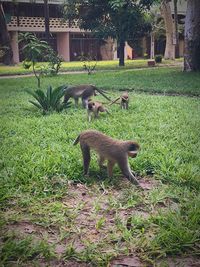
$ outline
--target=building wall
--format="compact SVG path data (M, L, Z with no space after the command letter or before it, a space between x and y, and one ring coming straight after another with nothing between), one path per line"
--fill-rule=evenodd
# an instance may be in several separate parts
M70 54L69 37L69 32L63 33L63 32L61 33L57 33L57 48L58 54L62 57L64 61L70 61Z

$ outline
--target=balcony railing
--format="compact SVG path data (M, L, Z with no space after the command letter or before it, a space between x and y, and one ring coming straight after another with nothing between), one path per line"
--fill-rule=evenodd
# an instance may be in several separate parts
M39 32L43 32L45 29L45 22L44 18L40 17L20 17L12 16L11 19L11 21L7 24L9 32L10 31L26 31ZM79 32L81 31L78 26L77 23L73 24L70 25L69 22L63 21L62 19L58 18L50 18L49 24L51 33L52 32L64 32L68 31Z

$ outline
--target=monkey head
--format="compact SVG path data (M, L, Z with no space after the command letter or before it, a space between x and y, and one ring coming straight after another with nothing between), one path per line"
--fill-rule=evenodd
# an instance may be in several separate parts
M137 155L140 149L140 147L138 143L133 141L128 141L128 156L132 158L135 158Z
M87 107L89 111L93 111L94 107L95 107L95 103L94 102L90 100L88 103Z

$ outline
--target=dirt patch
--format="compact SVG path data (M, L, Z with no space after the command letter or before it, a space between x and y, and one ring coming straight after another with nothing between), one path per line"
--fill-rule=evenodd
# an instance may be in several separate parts
M119 258L112 261L111 262L109 266L112 267L141 267L145 266L137 256L126 256L122 257L119 257Z
M162 259L156 262L156 266L160 267L164 266L163 263L167 263L167 266L170 267L199 267L200 265L200 257L190 256L192 257L169 257L166 259L162 260Z
M62 260L69 252L68 248L72 247L75 253L85 252L89 246L94 245L98 253L102 254L110 252L115 255L116 251L115 245L118 245L120 250L127 249L123 235L123 227L127 228L131 227L130 219L134 216L138 216L147 219L150 215L145 205L141 200L148 191L158 186L159 182L150 177L139 178L139 183L144 189L140 191L126 180L122 178L119 183L117 188L113 187L107 188L101 188L98 184L88 187L81 183L77 184L69 183L67 189L66 196L62 198L63 211L66 217L60 217L66 219L66 224L61 222L59 227L43 227L32 222L27 219L6 225L6 231L13 231L23 236L30 236L37 241L44 240L48 242L53 248L56 255L59 260L55 260L48 262L39 259L39 266L76 266L85 267L93 265L72 261ZM136 255L128 256L117 258L111 262L109 266L137 266L145 266ZM136 197L136 204L127 208L120 200L125 198L124 203L126 204L129 194ZM140 200L137 204L137 196ZM120 223L122 228L118 227ZM130 250L132 254L134 249ZM50 212L47 216L51 216Z
M153 179L154 178L148 177L143 177L139 179L139 183L143 190L150 190L156 187L157 187L159 182L158 181Z

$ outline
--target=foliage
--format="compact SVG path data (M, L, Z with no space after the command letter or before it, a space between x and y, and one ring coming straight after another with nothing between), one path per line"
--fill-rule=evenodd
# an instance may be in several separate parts
M80 57L80 61L84 62L83 63L83 67L85 71L86 70L88 74L88 75L92 74L92 73L96 68L97 64L97 60L93 60L92 56L88 55L88 56L83 55L81 56Z
M47 56L45 58L49 63L49 71L50 75L57 75L61 67L61 64L63 60L61 56L57 55L57 53L50 47L49 47L47 52Z
M47 260L54 257L54 254L48 245L48 244L43 241L39 242L35 244L30 237L24 238L26 239L21 239L18 237L14 235L10 235L5 238L1 251L0 262L1 266L7 266L8 262L12 262L14 261L18 262L19 265L28 261L28 260L32 260L40 255L40 257L42 256Z
M30 68L32 64L32 63L33 62L24 60L22 63L23 68L26 69L30 69Z
M155 62L157 63L161 63L162 61L163 56L161 55L155 55Z
M145 33L150 31L151 26L146 20L145 12L149 9L153 1L151 0L144 0L139 1L125 0L121 1L115 0L94 0L87 1L87 0L82 1L78 0L75 1L67 0L64 5L63 9L64 17L72 21L78 20L79 27L86 30L90 30L94 34L100 38L106 39L106 38L110 37L117 40L118 47L119 51L119 65L122 66L124 65L124 51L125 41L134 40L140 37L144 36Z
M0 76L4 75L21 74L31 73L31 71L23 68L21 63L19 64L14 66L10 66L0 65ZM97 64L95 70L117 70L121 69L118 65L118 61L116 60L107 60L105 61L97 61ZM80 71L84 68L82 62L78 61L72 61L70 62L61 62L61 66L60 70L64 72L70 71ZM126 65L122 68L125 69L132 69L143 68L147 67L147 61L143 59L135 59L133 60L126 60L125 63ZM178 67L182 62L182 59L176 59L175 61L167 60L163 60L163 65L165 64L170 65L171 63L174 67L177 63ZM48 67L48 62L40 62L36 65L40 67L47 65L47 69ZM91 62L94 64L95 62L96 61Z
M61 103L61 99L64 95L66 86L64 85L65 86L60 86L54 89L50 86L47 88L46 94L40 89L34 90L36 91L26 90L29 94L35 98L36 102L31 100L28 101L33 104L35 106L43 111L43 114L46 114L48 112L55 111L59 112L66 108L68 108L70 103Z
M24 33L20 33L19 38L19 42L23 43L22 52L25 56L26 60L24 61L28 61L32 62L32 66L33 72L38 82L38 87L40 87L40 80L43 75L47 75L49 74L53 75L57 74L60 68L62 60L54 51L48 44L46 41L42 41L37 38L34 34L28 32ZM37 67L36 65L40 60L45 60L49 61L49 65L45 66L44 65Z

